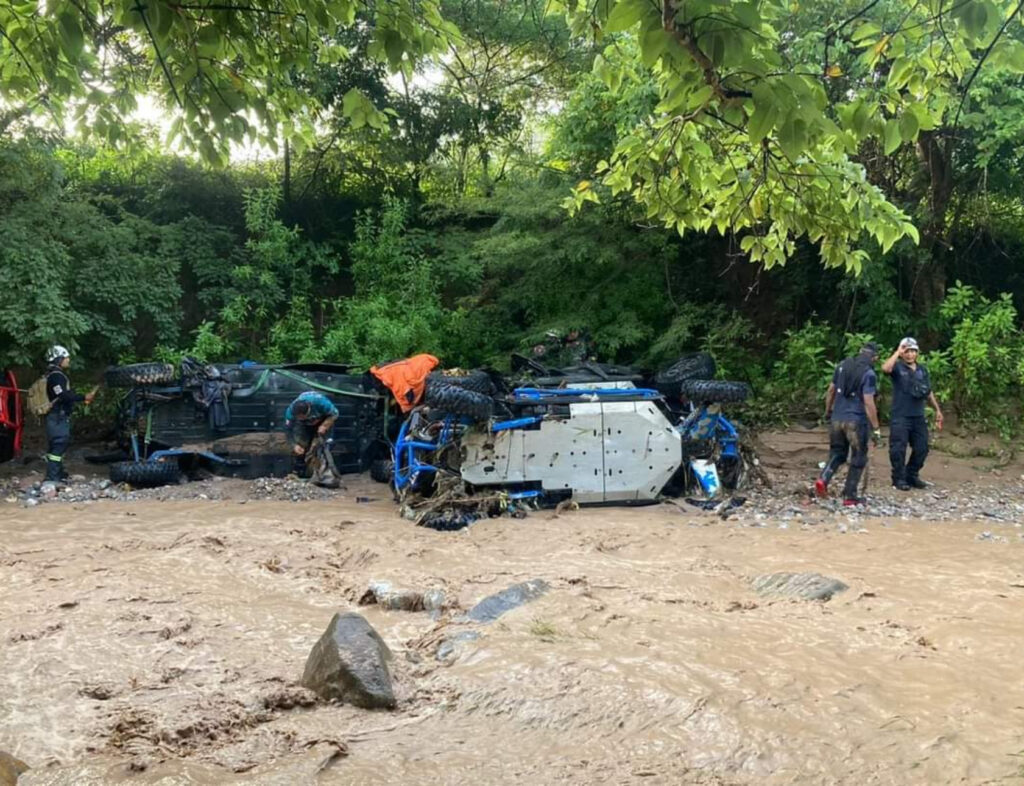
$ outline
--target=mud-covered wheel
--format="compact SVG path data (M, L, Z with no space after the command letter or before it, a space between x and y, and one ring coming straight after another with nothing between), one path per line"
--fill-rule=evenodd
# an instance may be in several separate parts
M140 386L167 384L175 381L176 375L174 366L166 363L142 363L122 366L114 366L107 369L105 373L105 382L108 387L117 388L130 388Z
M424 395L424 403L429 406L443 413L468 417L474 420L485 420L491 417L494 403L492 398L483 394L445 383L439 380L428 378Z
M181 473L178 463L174 461L163 461L147 460L138 462L117 462L110 465L109 472L110 480L115 483L126 483L135 487L155 487L178 483Z
M707 352L699 352L683 356L670 366L656 374L654 380L655 388L664 395L670 397L679 397L682 383L694 380L712 380L716 372L716 366L713 358Z
M707 380L692 380L681 383L680 393L692 401L703 403L732 403L745 401L749 397L750 389L746 383L735 381Z
M381 483L389 484L392 482L394 471L394 465L392 460L388 459L378 459L371 463L369 469L369 474L374 481Z
M432 372L428 378L435 383L448 384L488 396L492 396L498 391L490 375L486 371L478 370L466 375L446 375L440 372Z

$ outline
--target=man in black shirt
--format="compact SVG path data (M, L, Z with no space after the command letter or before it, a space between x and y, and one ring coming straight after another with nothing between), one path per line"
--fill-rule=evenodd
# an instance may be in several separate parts
M45 422L48 443L46 480L56 482L68 479L63 466L63 457L70 444L71 434L70 417L75 403L84 402L91 405L96 392L95 388L87 394L76 393L71 387L66 371L70 363L70 352L64 347L56 344L47 351L46 393L51 405L50 410L46 415Z
M883 363L882 370L891 376L893 387L890 429L890 455L893 487L905 492L911 488L924 488L928 485L918 476L928 454L928 432L925 415L926 402L934 409L936 416L936 426L940 431L943 426L943 414L931 389L929 376L926 368L918 363L919 348L915 338L903 338L893 355ZM909 460L905 457L908 445L912 448Z
M866 500L858 496L861 477L868 462L869 439L877 447L881 439L875 397L877 390L877 378L873 368L878 359L878 346L873 342L867 342L858 354L844 359L836 368L826 393L825 418L829 422L830 456L815 484L815 491L820 498L828 495L828 483L840 466L849 459L850 464L843 490L844 506L864 505Z

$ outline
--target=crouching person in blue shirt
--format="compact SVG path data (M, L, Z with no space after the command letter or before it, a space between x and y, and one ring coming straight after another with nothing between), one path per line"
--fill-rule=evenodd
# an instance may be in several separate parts
M325 437L330 433L339 414L337 409L327 397L317 392L307 391L298 396L287 408L285 414L285 429L289 443L293 446L294 464L294 471L302 477L305 473L305 456L313 439L318 435Z
M941 431L943 424L943 414L931 389L930 380L926 367L918 363L919 347L915 338L903 338L894 354L882 364L882 371L891 376L893 386L890 431L890 457L892 472L892 484L898 490L907 491L913 488L922 489L928 487L919 475L929 451L929 438L924 405L929 404L935 411L936 427ZM907 456L908 444L911 450L909 460Z

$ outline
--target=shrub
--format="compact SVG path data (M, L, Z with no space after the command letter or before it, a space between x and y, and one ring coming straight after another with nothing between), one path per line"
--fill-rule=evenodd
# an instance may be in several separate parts
M972 287L958 282L949 292L938 310L950 325L952 335L948 348L929 354L930 373L939 398L949 403L960 421L995 427L1006 435L1013 431L1014 415L1020 404L1019 388L1024 378L1024 363L1021 353L1024 348L1024 336L1017 323L1017 312L1008 293L1004 293L992 301Z

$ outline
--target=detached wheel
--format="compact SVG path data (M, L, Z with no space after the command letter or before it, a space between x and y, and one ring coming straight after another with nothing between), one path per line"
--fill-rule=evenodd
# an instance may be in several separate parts
M432 380L428 376L424 396L424 404L445 413L455 415L463 415L475 420L487 420L492 416L494 403L492 398L483 394L445 383L436 379Z
M164 363L142 363L129 365L109 367L105 373L106 386L114 388L128 388L153 385L166 384L176 381L176 373L173 365Z
M432 372L428 378L436 384L447 384L482 394L486 396L493 396L497 391L495 384L487 372L478 370L464 376L446 375L440 372Z
M389 459L379 459L374 461L370 464L369 471L371 478L376 482L388 484L392 482L394 471L393 461Z
M174 461L161 461L147 460L139 462L117 462L110 465L109 472L110 480L115 483L126 483L135 487L155 487L178 483L181 473L178 463Z
M681 394L681 385L686 382L694 380L713 380L716 373L716 366L713 358L707 352L699 352L683 356L672 365L656 374L654 380L655 388L665 396L675 398Z
M745 401L749 397L750 389L746 383L733 381L707 380L692 380L681 383L680 388L680 394L693 401L704 403L732 403Z

